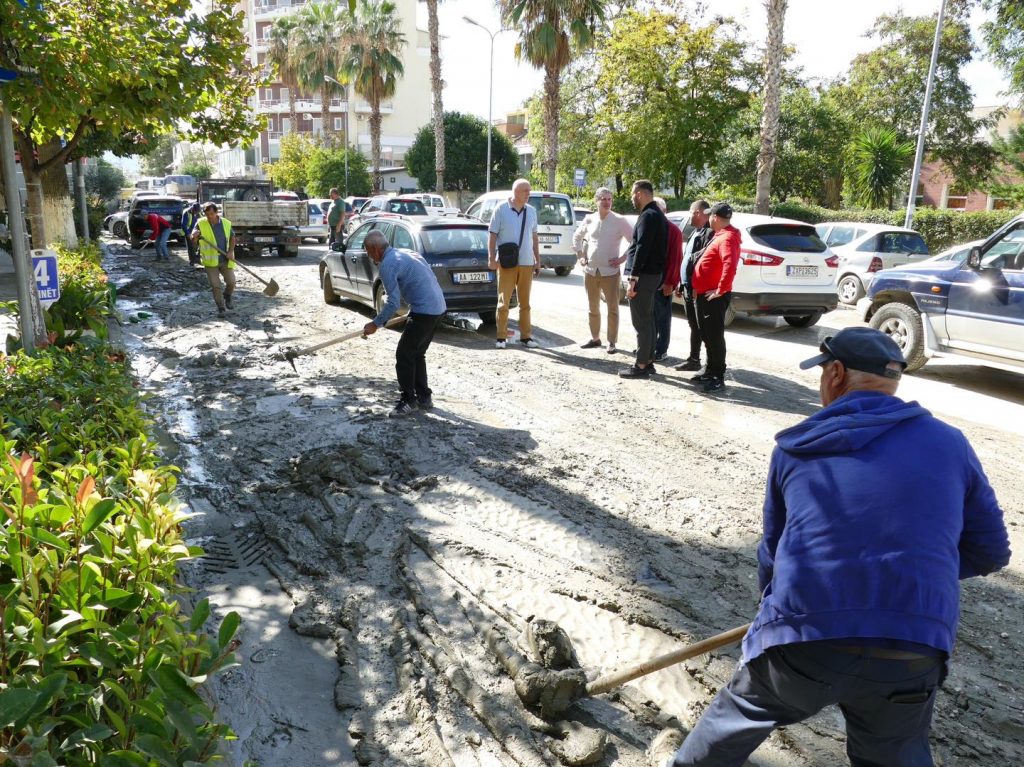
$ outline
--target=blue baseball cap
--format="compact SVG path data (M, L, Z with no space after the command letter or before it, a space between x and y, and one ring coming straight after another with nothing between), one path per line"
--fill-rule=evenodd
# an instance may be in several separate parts
M801 362L798 367L805 370L837 359L847 368L898 380L907 364L899 347L888 335L871 327L851 327L842 329L834 336L826 337L820 347L821 354ZM887 366L895 362L902 367L898 370Z

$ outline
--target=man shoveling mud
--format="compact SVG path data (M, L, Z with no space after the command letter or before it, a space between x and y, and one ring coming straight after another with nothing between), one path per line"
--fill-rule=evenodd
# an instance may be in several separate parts
M199 220L192 236L194 241L198 244L201 261L205 269L218 311L218 315L223 316L227 309L232 309L232 297L236 282L234 273L235 263L235 239L230 221L219 216L217 204L211 201L204 205L204 218ZM224 280L224 288L222 293L221 276Z
M399 417L412 414L418 409L429 409L433 407L432 392L428 384L425 354L446 311L446 305L442 291L429 265L419 255L390 247L385 236L380 231L373 231L365 238L364 247L371 260L379 266L379 274L387 295L387 302L378 315L364 327L364 335L369 336L385 325L398 308L403 297L411 309L396 351L396 371L402 397L390 413L389 417Z
M1010 549L1002 512L974 451L961 432L941 422L915 402L905 402L894 396L906 362L890 337L869 327L852 327L824 340L820 354L800 364L803 369L821 366L820 395L824 409L777 436L769 470L765 502L763 539L757 551L762 599L758 614L744 639L742 660L728 686L721 690L673 758L652 747L652 756L658 764L739 767L774 728L801 722L830 704L838 704L846 720L847 752L853 766L932 766L928 738L936 691L944 679L959 619L959 579L992 573L1009 564ZM662 749L670 742L667 731L660 736Z

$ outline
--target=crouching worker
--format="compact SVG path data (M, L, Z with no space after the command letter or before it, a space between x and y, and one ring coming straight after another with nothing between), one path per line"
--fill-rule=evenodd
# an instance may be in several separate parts
M918 404L895 397L906 362L894 340L873 328L851 327L825 339L818 355L801 363L800 368L819 367L822 410L778 434L769 469L763 515L763 537L757 552L762 600L757 615L743 641L743 657L731 681L718 694L668 765L739 767L773 729L801 722L828 705L837 704L845 719L848 758L857 767L930 767L929 731L935 700L956 636L959 613L959 580L993 573L1009 564L1010 548L1002 512L974 451L962 432L941 422Z
M409 415L419 409L433 408L432 391L429 387L425 358L426 352L446 311L446 305L442 291L430 267L421 256L407 251L400 251L390 246L385 236L380 231L372 231L365 239L364 248L373 262L378 265L380 278L387 295L387 302L378 315L364 327L364 335L369 336L385 325L395 313L403 299L410 308L409 314L396 350L396 372L402 397L390 413L389 418Z
M204 207L204 218L199 220L193 235L193 240L198 243L200 257L208 278L219 315L223 316L227 309L232 308L232 297L236 284L234 269L235 238L230 221L219 216L217 204L209 201ZM224 281L223 292L221 285L221 276Z

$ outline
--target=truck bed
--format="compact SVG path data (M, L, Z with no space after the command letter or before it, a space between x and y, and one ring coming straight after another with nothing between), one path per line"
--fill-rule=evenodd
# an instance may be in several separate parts
M308 224L308 209L306 201L235 201L225 200L222 204L222 215L230 221L234 228L296 227Z

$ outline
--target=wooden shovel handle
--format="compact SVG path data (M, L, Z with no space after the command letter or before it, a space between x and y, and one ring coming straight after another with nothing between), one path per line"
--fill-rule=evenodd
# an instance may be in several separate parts
M286 353L286 358L293 359L299 356L306 355L335 344L354 339L363 336L364 331L360 329L328 340L312 346L296 350L291 350ZM385 328L391 328L407 318L407 314L403 314L394 317L383 326Z
M635 679L676 664L685 660L740 641L750 627L748 623L677 650L625 669L602 676L589 683L586 688L587 695L597 695L619 687Z
M251 269L240 262L236 259L232 259L237 267L239 267L265 285L270 286L270 282L264 279ZM200 236L200 239L207 244L211 246L222 255L229 257L226 251L222 250L214 243L204 237Z

